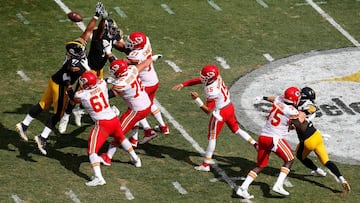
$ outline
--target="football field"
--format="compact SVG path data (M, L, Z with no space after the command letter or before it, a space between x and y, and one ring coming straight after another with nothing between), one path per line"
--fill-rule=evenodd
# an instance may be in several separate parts
M142 31L150 38L154 54L162 54L163 58L154 64L161 83L155 99L170 129L170 136L160 135L149 143L135 150L142 159L142 168L136 168L131 164L129 155L122 150L118 150L110 167L100 166L107 185L89 188L85 184L93 174L87 153L87 138L93 123L89 116L85 114L81 127L76 126L72 116L66 133L52 132L48 141L47 156L41 155L33 138L40 134L51 112L43 112L32 122L28 131L29 142L22 141L15 130L15 124L23 120L30 108L40 100L49 79L62 65L65 53L65 43L79 37L94 13L97 1L43 0L1 1L0 13L0 99L0 202L222 202L358 202L360 198L360 174L359 133L360 97L358 92L360 84L360 0L323 1L303 0L223 0L141 1L137 0L107 1L102 2L125 35L135 31ZM320 112L313 122L322 131L329 154L350 184L352 191L345 195L341 186L329 172L326 177L312 177L309 170L296 159L284 186L291 196L282 197L271 190L283 162L272 153L269 165L250 186L249 191L255 197L247 201L236 196L234 189L242 183L248 172L256 163L256 151L241 138L234 135L225 125L217 141L213 164L210 172L195 171L194 166L201 164L207 145L208 116L203 113L191 99L190 91L197 91L204 101L203 85L184 88L181 92L170 89L176 84L197 76L203 66L210 63L217 65L223 78L230 89L239 122L255 139L263 124L267 109L266 104L254 104L255 96L280 94L289 86L313 86L317 91ZM69 11L79 12L84 20L79 23L71 22L66 15ZM127 106L119 97L109 101L123 112ZM293 148L297 142L296 134L291 133L289 139ZM125 54L114 50L113 54L122 59ZM155 118L148 117L152 126L156 125ZM311 158L320 167L320 163L312 154ZM108 76L108 63L105 67L105 75Z

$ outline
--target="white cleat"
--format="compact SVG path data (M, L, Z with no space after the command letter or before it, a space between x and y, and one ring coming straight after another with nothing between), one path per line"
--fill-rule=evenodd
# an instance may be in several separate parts
M250 199L254 198L254 196L249 194L247 190L247 189L244 188L240 186L240 188L239 186L236 192L237 195L245 199Z
M75 118L75 124L80 127L81 125L81 119L83 114L85 113L84 110L78 107L78 108L73 109L73 113Z
M86 186L90 186L91 187L100 185L104 185L106 184L106 180L105 182L104 178L101 178L94 176L91 181L85 183Z
M200 166L195 166L194 169L200 171L206 172L210 172L210 166L198 165Z
M282 195L287 196L290 194L290 193L285 190L282 186L275 184L272 189L273 191Z
M311 171L311 175L318 177L325 177L327 173L323 170L321 168L317 168L317 170Z
M58 129L61 134L65 133L66 131L69 120L69 116L63 116L60 121Z
M24 141L28 141L28 137L26 135L25 130L24 130L22 125L24 124L20 123L22 122L16 124L16 130L20 136Z
M351 190L349 183L344 179L342 180L341 181L342 186L345 191L345 192L349 193Z
M42 135L38 135L37 137L36 135L34 139L37 144L38 148L43 155L46 155L47 153L46 148L47 140L44 138L40 136Z
M135 160L131 158L131 162L136 166L134 167L140 168L142 165L140 157L136 157L138 158Z

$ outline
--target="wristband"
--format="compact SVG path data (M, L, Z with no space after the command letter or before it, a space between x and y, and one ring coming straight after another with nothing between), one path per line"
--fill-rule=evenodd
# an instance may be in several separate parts
M202 100L198 97L193 101L200 107L204 105L204 104Z
M92 17L97 20L98 20L99 17L95 15Z

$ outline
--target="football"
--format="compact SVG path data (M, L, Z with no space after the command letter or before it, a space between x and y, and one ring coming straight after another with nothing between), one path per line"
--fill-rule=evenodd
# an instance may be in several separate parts
M72 11L73 12L69 12L67 15L70 20L74 22L80 22L84 19L82 17L78 12Z

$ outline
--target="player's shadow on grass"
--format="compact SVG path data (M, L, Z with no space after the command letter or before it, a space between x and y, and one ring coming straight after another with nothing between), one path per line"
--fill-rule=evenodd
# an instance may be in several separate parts
M46 157L53 159L58 160L61 165L66 169L72 172L76 175L85 179L89 179L88 175L83 173L79 170L82 163L88 163L89 161L88 157L86 153L87 145L87 140L82 139L75 137L87 127L85 126L79 128L71 133L67 135L50 135L48 144L46 149L47 153ZM37 144L31 139L27 142L23 141L19 136L15 130L10 130L5 127L1 122L0 124L0 149L10 151L16 153L17 149L19 153L17 157L26 161L37 162L32 155L33 154L41 155L37 147ZM65 147L73 147L84 148L84 153L80 155L73 153L65 153L59 150Z

